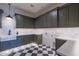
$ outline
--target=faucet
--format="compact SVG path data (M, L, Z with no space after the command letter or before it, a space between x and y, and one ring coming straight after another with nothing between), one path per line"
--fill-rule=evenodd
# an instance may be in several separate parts
M11 35L11 30L9 30L8 35Z

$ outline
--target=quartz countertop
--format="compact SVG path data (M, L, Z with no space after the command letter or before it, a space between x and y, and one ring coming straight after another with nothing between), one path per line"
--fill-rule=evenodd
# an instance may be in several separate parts
M22 35L0 35L0 39L1 43L3 41L15 40L16 40L16 36L24 36ZM43 35L41 34L26 34L27 35ZM24 34L24 35L25 35L25 34Z
M75 40L73 41L78 40L79 40L79 37L71 36L58 36L54 38L58 39L65 40Z
M1 35L0 38L1 43L3 41L15 40L16 40L16 35Z
M57 48L57 53L61 55L72 56L79 56L79 36L77 35L73 36L69 36L61 35L62 36L57 36L56 39L67 40L58 50Z

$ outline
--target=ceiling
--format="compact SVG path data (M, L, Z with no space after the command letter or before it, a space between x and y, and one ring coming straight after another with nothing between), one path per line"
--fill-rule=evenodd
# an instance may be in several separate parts
M44 13L44 12L48 12L45 10L47 10L51 9L49 10L53 9L50 7L54 7L55 8L57 4L59 4L61 3L12 3L13 6L17 8L27 12L33 16L36 17ZM59 6L60 5L58 5L58 6Z
M14 6L25 11L27 11L31 13L36 13L40 11L50 5L52 4L49 3L18 3L14 4L11 5L15 5Z

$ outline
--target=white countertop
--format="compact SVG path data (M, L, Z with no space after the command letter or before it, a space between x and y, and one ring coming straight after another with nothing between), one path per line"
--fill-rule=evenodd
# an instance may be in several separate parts
M18 35L0 35L0 39L1 43L3 41L15 40L16 40L16 36ZM43 35L41 34L26 34L29 35ZM17 36L21 36L23 35L19 35ZM25 34L24 33L24 35L25 35Z
M2 35L1 37L0 35L0 39L1 43L3 41L15 40L16 40L16 35Z
M57 48L57 53L61 54L60 55L73 56L79 56L79 39L78 41L76 40L72 41L74 40L69 40L63 44L58 50Z
M79 38L77 37L76 37L70 36L72 37L64 36L57 36L56 39L67 40L75 40L73 41L78 40L79 40Z
M64 36L57 36L56 39L67 40L57 51L57 53L61 54L60 55L73 56L79 56L79 37L77 36L66 36L62 35Z

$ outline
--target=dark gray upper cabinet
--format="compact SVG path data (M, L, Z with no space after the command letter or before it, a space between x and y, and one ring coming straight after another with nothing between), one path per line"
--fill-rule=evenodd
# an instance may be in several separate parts
M69 21L68 18L68 7L64 7L60 8L58 12L59 12L59 16L58 14L59 18L59 27L68 27L69 26L68 21Z
M46 18L47 23L47 27L50 28L57 27L57 10L58 9L54 10L48 13L47 16L47 20Z
M34 19L32 18L28 18L24 16L23 19L23 27L26 28L34 28Z
M79 4L72 4L68 5L64 7L60 7L59 10L59 27L79 27Z
M46 23L45 19L46 21L45 16L47 15L45 15L38 17L35 21L35 28L41 28L45 27L45 21Z
M68 4L68 5L57 8L51 11L36 18L35 20L32 18L27 17L22 15L17 14L16 17L16 27L19 28L49 28L62 27L78 27L79 25L79 4Z
M34 19L29 17L18 14L15 14L16 22L16 28L34 28Z
M79 4L73 4L69 6L69 27L78 27L79 25Z
M20 14L15 14L16 22L16 28L23 28L23 16L19 15Z
M0 29L1 27L1 22L3 10L1 8L0 10Z
M38 28L50 28L57 27L57 10L58 9L54 10L45 14L40 16L41 17L36 18L35 23L35 27Z

